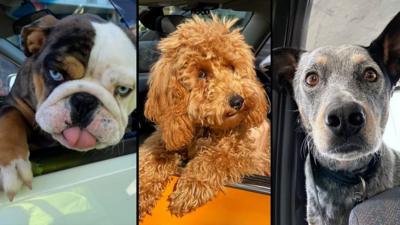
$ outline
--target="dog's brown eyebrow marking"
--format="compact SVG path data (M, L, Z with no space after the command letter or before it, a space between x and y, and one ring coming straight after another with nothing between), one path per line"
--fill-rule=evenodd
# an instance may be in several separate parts
M44 82L43 77L38 75L39 74L33 74L33 81L35 89L35 95L38 102L38 103L42 103L44 99Z
M326 64L328 60L328 57L324 55L320 55L322 56L318 56L316 59L316 63L323 65L327 65Z
M85 68L81 62L74 57L72 56L66 56L63 60L63 68L68 74L72 79L79 79L83 77L84 76Z
M361 54L354 54L351 58L352 61L356 63L361 63L366 61L367 60L365 56Z
M35 123L35 116L33 111L21 98L17 97L13 97L14 100L16 104L17 109L18 109L28 122L32 125Z

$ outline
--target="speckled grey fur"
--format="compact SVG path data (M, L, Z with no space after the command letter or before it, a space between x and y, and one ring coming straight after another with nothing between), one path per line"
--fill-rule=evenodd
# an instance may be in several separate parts
M301 116L302 122L310 138L311 151L315 159L322 165L333 170L337 169L350 171L365 167L377 151L381 154L381 161L375 175L367 183L366 188L367 196L371 197L389 188L399 185L400 179L400 154L386 147L382 141L382 137L385 125L387 121L389 101L391 94L391 87L390 82L377 64L370 56L367 50L361 47L348 45L337 47L323 47L302 55L298 65L295 77L292 83L295 97ZM309 224L328 225L347 225L350 212L355 203L354 195L362 189L361 184L355 185L343 185L336 183L328 177L314 176L311 169L310 155L308 156L305 165L307 200L307 220ZM353 101L361 104L368 110L367 120L372 118L376 121L373 129L367 130L368 125L361 131L363 148L344 153L335 151L333 142L334 136L328 135L322 138L320 134L325 129L316 118L322 113L328 104ZM320 85L311 89L304 84L305 75L312 70L316 71L320 77ZM367 67L375 69L379 79L375 82L366 82L359 78ZM361 65L353 59L354 55L365 56L365 61ZM316 140L316 136L323 140ZM321 62L321 57L326 57Z

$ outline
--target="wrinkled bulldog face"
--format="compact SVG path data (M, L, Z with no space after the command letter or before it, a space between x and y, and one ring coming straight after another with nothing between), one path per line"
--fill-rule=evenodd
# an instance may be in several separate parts
M32 65L33 74L34 90L37 102L35 119L40 128L52 136L56 140L67 148L84 151L94 148L98 149L117 144L121 139L128 123L128 116L136 106L135 88L136 58L136 51L133 42L123 30L114 24L89 15L67 17L59 21L55 21L50 25L43 22L27 28L23 31L25 50L32 54L27 63Z

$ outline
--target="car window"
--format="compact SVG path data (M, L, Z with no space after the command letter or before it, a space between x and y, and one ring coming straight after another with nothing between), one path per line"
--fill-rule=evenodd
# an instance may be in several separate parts
M154 17L154 21L147 27L139 20L139 45L141 50L139 53L139 72L143 75L150 70L151 65L153 65L158 58L157 45L160 39L168 35L164 30L156 25L153 27L149 27L161 20L160 17L165 16L178 16L182 17L181 23L186 18L191 18L195 14L201 17L210 17L210 12L220 17L224 17L232 19L236 18L239 21L235 24L235 28L239 28L243 29L247 24L251 18L253 12L245 11L239 11L228 9L213 9L208 11L206 10L201 11L182 9L181 7L173 6L167 6L162 8L162 16ZM150 9L146 6L139 6L139 13ZM176 26L178 24L173 24Z
M331 45L354 44L368 46L371 41L378 36L383 29L398 12L400 5L400 1L367 1L362 4L355 5L354 2L344 0L332 1L315 0L312 6L306 42L306 49L311 50L321 46ZM400 115L399 111L400 99L400 89L396 88L393 94L390 104L389 117L383 137L383 141L390 147L400 151Z
M11 88L15 78L18 68L19 67L15 64L9 59L2 55L0 55L0 98L6 96L9 92Z
M244 27L249 20L249 15L251 15L251 12L243 11L239 11L228 9L220 9L222 8L207 10L196 11L182 10L181 8L174 6L169 6L163 8L164 15L182 15L187 17L191 17L191 14L195 14L201 17L210 17L209 14L210 13L214 14L220 17L225 17L231 19L238 19L238 21L235 25L235 27Z
M30 9L30 12L40 11L46 9L50 10L53 15L60 19L69 15L74 14L79 14L88 13L95 14L101 17L106 20L111 21L118 24L122 22L120 16L111 3L107 0L86 0L82 1L70 0L65 1L41 0L37 0L33 6L34 8ZM13 17L15 20L21 18L23 14L15 13L20 11L20 6L18 5L14 7L7 10L7 14ZM9 36L6 39L12 43L15 47L21 47L20 44L21 43L19 33L14 34Z

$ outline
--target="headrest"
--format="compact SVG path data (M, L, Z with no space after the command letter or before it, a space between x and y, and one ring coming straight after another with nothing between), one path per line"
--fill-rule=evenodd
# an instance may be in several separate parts
M162 17L163 15L163 13L162 8L150 8L152 9L148 9L142 10L139 14L139 19L142 24L147 28L151 30L155 30L157 29L156 24L157 18Z
M167 15L169 16L164 16L159 20L161 29L163 35L167 35L175 31L178 25L183 22L186 18L186 17L179 15Z

